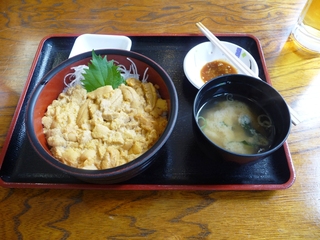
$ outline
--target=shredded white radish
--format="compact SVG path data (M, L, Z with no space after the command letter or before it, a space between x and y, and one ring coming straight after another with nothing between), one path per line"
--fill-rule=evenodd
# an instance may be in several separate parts
M70 68L75 71L72 73L67 74L64 78L64 83L66 87L64 90L64 92L67 91L68 88L81 84L82 84L81 81L84 80L83 74L85 73L85 69L88 69L89 67L85 65L80 65L78 66Z
M86 69L90 68L86 65L78 65L80 66L70 68L75 71L72 73L67 74L64 79L64 83L66 87L63 92L65 92L71 87L78 85L82 85L82 80L84 80L85 69ZM126 59L131 62L129 69L128 69L123 65L118 65L118 69L125 80L129 78L134 78L139 79L140 76L139 76L137 68L134 62L129 58ZM146 69L141 80L143 82L147 82L148 77L147 73L148 69L147 67Z
M148 76L146 73L147 73L148 69L149 68L146 68L142 79L141 81L144 83L147 82Z

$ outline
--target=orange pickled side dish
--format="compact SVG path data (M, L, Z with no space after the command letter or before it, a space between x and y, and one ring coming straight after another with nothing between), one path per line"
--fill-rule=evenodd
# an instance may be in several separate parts
M237 73L237 72L236 68L231 65L230 63L220 60L215 60L204 65L200 72L201 76L201 79L205 82L206 82L214 78L222 75L231 74Z

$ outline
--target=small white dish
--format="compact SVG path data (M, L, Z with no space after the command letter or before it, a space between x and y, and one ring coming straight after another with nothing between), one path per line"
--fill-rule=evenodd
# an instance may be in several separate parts
M130 38L129 38L125 36L115 35L93 34L84 34L77 37L77 38L70 53L69 58L82 53L94 50L105 49L121 49L130 51L132 43Z
M197 45L190 50L185 57L183 64L184 72L189 81L197 88L200 89L204 85L204 81L201 79L200 72L204 65L208 63L216 60L220 60L228 62L228 58L215 46L211 42L207 41ZM243 48L233 43L221 41L225 46L239 58L258 76L259 72L258 66L255 60L250 53ZM237 69L238 74L242 72Z

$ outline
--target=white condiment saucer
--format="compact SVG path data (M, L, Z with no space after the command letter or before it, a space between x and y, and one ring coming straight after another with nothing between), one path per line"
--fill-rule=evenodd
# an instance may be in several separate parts
M201 78L200 73L203 66L209 62L216 60L220 60L228 62L228 58L215 46L211 42L207 41L197 45L190 50L185 57L183 65L185 75L188 79L196 88L200 89L204 85L204 81ZM258 76L259 72L258 66L255 60L250 53L243 48L233 43L227 42L222 41L223 44L240 59ZM239 74L242 71L237 70Z
M130 38L126 37L127 36L115 35L93 34L84 34L77 37L77 38L70 53L69 58L82 53L94 50L105 49L121 49L130 51L132 43Z

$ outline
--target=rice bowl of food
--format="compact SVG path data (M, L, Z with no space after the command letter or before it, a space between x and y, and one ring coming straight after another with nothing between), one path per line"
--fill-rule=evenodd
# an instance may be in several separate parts
M172 81L166 72L154 61L140 54L124 50L118 50L107 49L83 53L67 60L48 73L35 88L29 101L26 117L26 123L28 136L35 150L46 162L66 173L88 182L99 183L114 183L128 180L145 170L153 161L154 157L170 136L176 122L178 107L177 93Z

